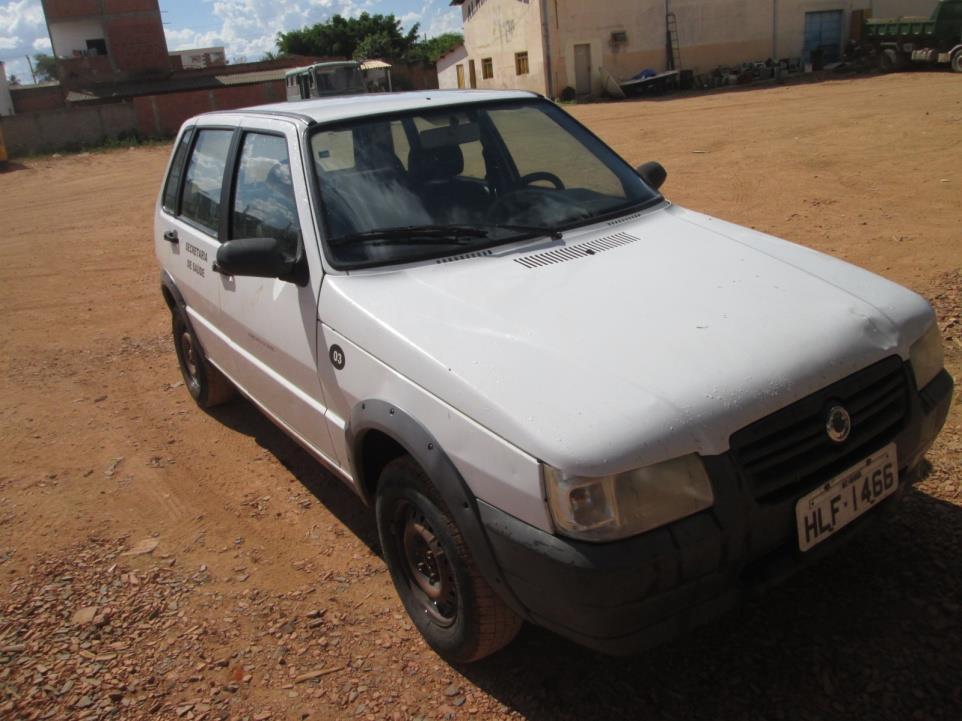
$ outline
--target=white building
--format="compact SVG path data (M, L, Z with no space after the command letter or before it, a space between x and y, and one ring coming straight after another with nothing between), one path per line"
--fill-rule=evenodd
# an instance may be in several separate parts
M180 58L184 69L199 69L214 66L219 66L226 65L226 55L224 47L210 47L206 48L201 48L171 51L170 56Z
M618 79L628 79L644 69L665 70L669 65L666 37L671 34L668 12L674 15L676 32L672 35L680 69L688 69L697 74L708 73L720 65L772 59L801 58L804 62L816 48L827 63L836 58L864 17L930 16L937 0L595 0L451 0L462 8L465 46L441 58L437 64L441 88L471 87L528 89L554 97L570 86L580 96L599 95L602 89L602 66Z

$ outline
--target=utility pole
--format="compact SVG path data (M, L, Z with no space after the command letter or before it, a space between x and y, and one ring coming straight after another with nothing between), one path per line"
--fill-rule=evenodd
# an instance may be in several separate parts
M26 59L27 60L31 75L33 79L33 83L37 85L36 75L33 66L32 61L29 55L25 55Z
M778 57L778 0L773 0L772 11L772 60L777 63Z

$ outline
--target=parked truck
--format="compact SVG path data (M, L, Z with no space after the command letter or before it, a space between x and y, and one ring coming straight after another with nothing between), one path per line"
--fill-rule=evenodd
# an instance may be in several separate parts
M875 18L866 20L863 36L864 46L877 57L880 68L885 71L901 70L910 63L939 64L950 64L953 71L962 73L962 0L939 0L930 17L902 17L893 19Z

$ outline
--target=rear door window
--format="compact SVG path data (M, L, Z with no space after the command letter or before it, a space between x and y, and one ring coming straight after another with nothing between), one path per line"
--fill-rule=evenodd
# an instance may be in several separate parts
M185 175L181 206L181 215L210 231L212 235L217 235L219 227L221 193L225 169L233 131L225 129L202 129L197 132L197 139Z
M284 137L259 133L246 133L241 149L232 204L231 227L230 238L273 238L283 241L292 253L296 250L300 233L287 141Z
M174 155L164 189L162 207L171 214L178 214L177 202L181 180L194 129L190 128L186 130L182 136Z

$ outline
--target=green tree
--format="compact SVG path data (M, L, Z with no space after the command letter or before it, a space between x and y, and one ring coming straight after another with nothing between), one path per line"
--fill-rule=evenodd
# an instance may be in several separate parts
M52 81L58 79L58 65L55 57L42 53L38 53L34 55L34 72L38 82Z
M357 18L346 18L340 15L333 16L329 21L300 29L277 34L277 46L281 53L289 54L352 58L359 54L359 48L372 57L378 56L399 59L405 57L417 43L419 25L415 24L407 33L402 31L401 22L393 15L387 15L362 13Z
M409 54L408 59L413 60L418 60L428 63L433 64L437 62L439 58L458 46L463 44L464 40L463 35L459 33L445 33L436 37L420 41L412 50Z

